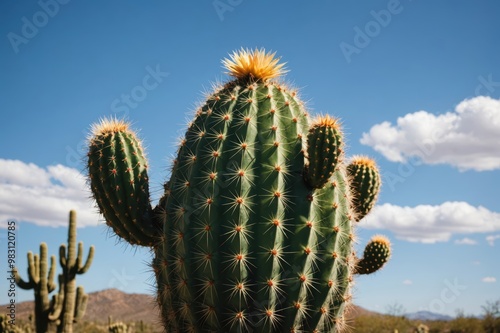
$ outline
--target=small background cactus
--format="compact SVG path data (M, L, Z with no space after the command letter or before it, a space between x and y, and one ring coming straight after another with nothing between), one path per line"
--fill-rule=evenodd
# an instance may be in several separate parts
M274 55L260 50L239 50L223 63L234 79L216 88L196 111L180 144L164 194L154 209L150 206L147 161L140 141L127 123L113 119L94 125L89 145L88 162L89 182L100 211L115 233L131 244L151 247L155 257L152 264L157 283L157 298L166 332L334 332L345 328L344 314L351 301L351 288L355 273L371 273L381 268L390 255L390 244L386 238L376 237L370 241L361 260L355 256L353 246L355 239L353 224L367 214L375 202L380 186L380 177L374 162L368 158L354 159L348 166L344 154L343 134L338 121L330 116L320 116L312 121L296 91L275 79L286 71Z
M40 255L34 255L29 251L28 256L28 281L23 280L16 269L15 272L16 284L23 289L33 289L35 297L35 325L37 333L46 333L52 325L56 325L58 333L73 333L73 323L81 319L85 312L87 301L87 297L82 286L76 288L76 275L85 273L89 269L93 259L94 247L90 247L87 259L84 264L83 257L83 242L78 243L77 250L76 231L76 212L70 210L68 232L68 245L62 244L59 249L59 261L63 271L58 277L59 291L49 302L49 294L56 289L54 281L56 269L55 256L51 256L50 269L48 263L47 246L44 242L40 244Z
M0 333L31 333L32 331L30 324L19 325L17 322L15 325L13 325L9 323L9 318L6 314L2 313L1 315L0 313Z
M108 332L111 333L133 333L134 331L134 326L135 325L131 324L128 325L122 322L112 322L112 320L111 316L108 316Z

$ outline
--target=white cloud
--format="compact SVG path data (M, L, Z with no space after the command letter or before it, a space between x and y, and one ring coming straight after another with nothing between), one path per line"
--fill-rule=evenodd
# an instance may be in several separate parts
M363 133L360 142L371 147L393 162L408 162L415 158L426 164L450 164L462 170L472 169L480 171L500 169L500 99L495 99L485 96L481 96L464 100L456 106L455 111L437 115L422 110L417 112L408 114L397 119L396 126L387 121L373 126L368 133Z
M373 211L360 222L360 226L372 229L389 229L398 238L406 241L427 243L444 242L448 241L453 234L466 234L492 232L500 231L500 213L493 212L481 206L475 207L465 202L446 202L440 205L421 205L413 207L404 207L388 204L378 205L374 207Z
M407 279L402 282L404 285L412 285L413 284L412 280Z
M67 221L69 210L73 209L77 211L78 217L78 226L97 226L101 221L93 205L85 179L77 169L70 168L59 164L43 168L31 163L27 163L17 160L0 159L0 220L5 221L11 219L33 223L42 226L67 226Z
M486 277L482 279L482 282L489 283L494 283L496 282L496 278L494 277Z
M466 237L462 239L456 239L454 243L458 245L474 245L478 243L474 240Z
M490 235L486 237L486 239L488 243L490 246L494 246L495 240L500 239L500 234L496 235Z

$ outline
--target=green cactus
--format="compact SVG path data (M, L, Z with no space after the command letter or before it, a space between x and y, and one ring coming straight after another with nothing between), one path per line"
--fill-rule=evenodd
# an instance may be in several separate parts
M355 274L370 274L378 270L387 262L389 258L391 253L389 240L383 236L378 235L373 237L366 246L364 252L364 257L356 261L355 270Z
M90 247L88 256L84 265L83 260L83 243L79 241L77 250L76 231L76 212L72 210L69 215L68 242L67 246L63 243L59 249L59 259L62 270L62 274L59 275L60 292L53 299L54 309L53 313L49 316L51 320L59 319L57 330L60 333L72 333L73 329L73 324L82 318L86 309L88 297L85 293L82 286L76 287L76 275L86 273L91 265L94 253L94 246Z
M68 234L68 246L62 244L59 250L62 273L58 276L59 288L58 294L53 296L52 301L49 301L49 294L55 290L54 278L56 269L55 256L51 256L50 270L48 270L47 247L45 243L40 243L40 256L28 252L28 282L24 281L15 269L16 284L23 289L34 289L35 297L35 325L37 333L46 333L53 322L57 327L57 332L72 333L72 324L78 320L84 315L88 297L81 286L76 289L76 274L84 274L89 268L93 259L94 247L90 246L89 255L84 266L83 264L83 243L78 243L78 253L76 247L76 211L70 211Z
M315 188L322 188L330 179L342 154L342 134L335 120L326 115L322 119L322 123L316 123L309 129L307 137L307 152L308 164L306 164L304 175L306 183Z
M9 323L9 318L6 314L2 313L0 315L0 333L31 333L31 327L27 324L20 326L21 325L17 323L15 324Z
M20 276L16 268L15 275L16 284L22 289L28 290L33 289L34 291L35 303L35 325L37 333L43 333L47 332L50 323L49 316L54 309L49 300L49 295L56 287L54 279L56 269L55 256L51 256L50 261L50 269L48 262L48 251L46 243L40 243L40 255L34 255L31 251L27 253L28 263L28 281L24 281Z
M133 327L131 326L129 326L121 322L116 322L118 323L114 323L109 326L108 327L108 332L113 333L132 333L133 331Z
M120 322L112 322L111 316L108 316L108 332L111 333L133 333L134 329L133 330L134 326L133 324L129 325L124 324L126 323Z
M150 206L146 160L139 139L126 123L115 119L105 120L95 126L89 143L88 164L90 184L99 209L115 232L131 244L151 246L155 254L152 265L157 281L157 299L166 332L332 332L341 330L345 326L344 311L350 304L353 277L360 262L355 255L353 222L359 220L351 203L354 193L344 162L342 134L338 120L322 115L310 123L309 116L295 91L272 79L285 72L278 59L262 50L240 50L223 62L234 80L217 88L197 110L180 144L164 194L156 208ZM369 246L365 252L365 258L372 258Z
M429 327L426 325L422 323L421 323L415 328L414 332L417 333L428 333L429 331Z
M347 167L348 176L351 177L350 186L353 194L352 199L353 208L356 212L356 220L358 221L368 214L373 207L377 199L381 184L380 175L374 160L364 156L355 156Z
M106 217L106 222L117 234L132 244L152 246L151 240L158 230L149 221L153 218L149 201L149 193L147 169L147 163L140 143L135 134L126 130L125 124L115 128L108 133L102 132L100 136L93 139L89 156L88 168L92 183L92 190L96 192L97 203L100 210ZM105 128L105 123L96 125L96 128ZM113 195L109 196L106 192L113 189ZM110 161L107 156L114 156ZM116 175L111 177L108 175Z

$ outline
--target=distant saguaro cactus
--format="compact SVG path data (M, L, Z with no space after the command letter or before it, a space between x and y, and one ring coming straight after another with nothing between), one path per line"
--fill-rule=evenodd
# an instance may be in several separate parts
M70 210L67 246L62 244L59 250L59 259L62 269L62 273L59 277L60 287L61 291L54 298L56 309L52 315L52 319L59 318L58 333L72 333L73 329L72 325L83 317L86 309L88 297L84 292L83 286L76 287L76 275L86 273L91 265L94 254L94 246L90 247L88 256L84 265L83 258L83 243L79 242L77 251L76 230L76 212Z
M46 243L40 243L40 255L34 254L30 251L27 255L28 261L28 281L22 280L16 268L15 272L16 284L22 289L28 290L33 289L34 291L35 303L35 325L37 333L46 333L49 327L50 322L49 317L50 313L54 310L53 304L50 303L49 299L49 295L56 287L54 280L55 273L56 271L55 256L51 256L50 261L50 269L48 263L48 249Z
M111 316L108 316L108 332L111 333L132 333L134 325L133 324L129 325L126 324L122 322L112 322Z
M37 333L47 333L50 323L57 325L57 333L73 333L72 325L84 315L88 297L84 292L83 287L76 287L76 275L85 273L91 265L94 253L94 246L90 247L89 254L84 265L83 262L83 242L78 243L78 252L76 246L76 212L72 210L69 215L68 240L68 245L62 244L59 250L62 273L58 275L59 291L49 302L49 294L55 290L54 276L56 271L55 256L51 256L50 270L48 269L47 252L47 246L44 242L40 244L40 256L28 252L28 281L24 281L15 269L16 284L23 289L34 289L35 297L35 324Z
M32 332L31 328L29 324L25 324L24 326L19 326L19 324L13 324L9 323L9 319L4 313L0 313L0 333L30 333Z

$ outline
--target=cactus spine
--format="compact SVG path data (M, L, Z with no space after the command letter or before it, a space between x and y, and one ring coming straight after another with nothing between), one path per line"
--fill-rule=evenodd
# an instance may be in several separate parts
M355 257L353 247L354 236L353 222L359 220L351 203L354 193L344 161L342 133L338 122L328 116L319 117L311 122L303 105L296 93L274 79L284 72L283 66L273 55L260 50L240 50L223 62L233 80L217 88L197 110L179 147L169 181L165 183L165 192L156 209L149 208L146 162L140 143L126 123L114 119L95 124L89 144L88 168L91 188L98 205L108 224L129 243L152 246L155 256L152 265L157 281L157 298L166 332L334 332L344 328L344 310L350 304L353 275L360 260ZM364 254L370 258L372 247L368 247Z
M76 274L83 274L89 269L94 255L94 247L90 246L89 255L83 266L83 242L78 243L78 253L76 247L76 211L70 211L68 234L68 245L62 244L59 249L60 263L63 273L58 275L59 289L58 294L53 296L52 301L49 301L49 294L55 290L54 278L56 269L55 256L51 256L50 270L48 270L47 247L45 243L40 243L40 256L28 252L28 281L24 281L15 269L16 284L23 289L34 289L35 297L35 324L37 333L47 333L50 323L55 323L57 327L57 332L72 333L72 324L78 320L84 315L87 302L87 297L82 286L76 287Z

